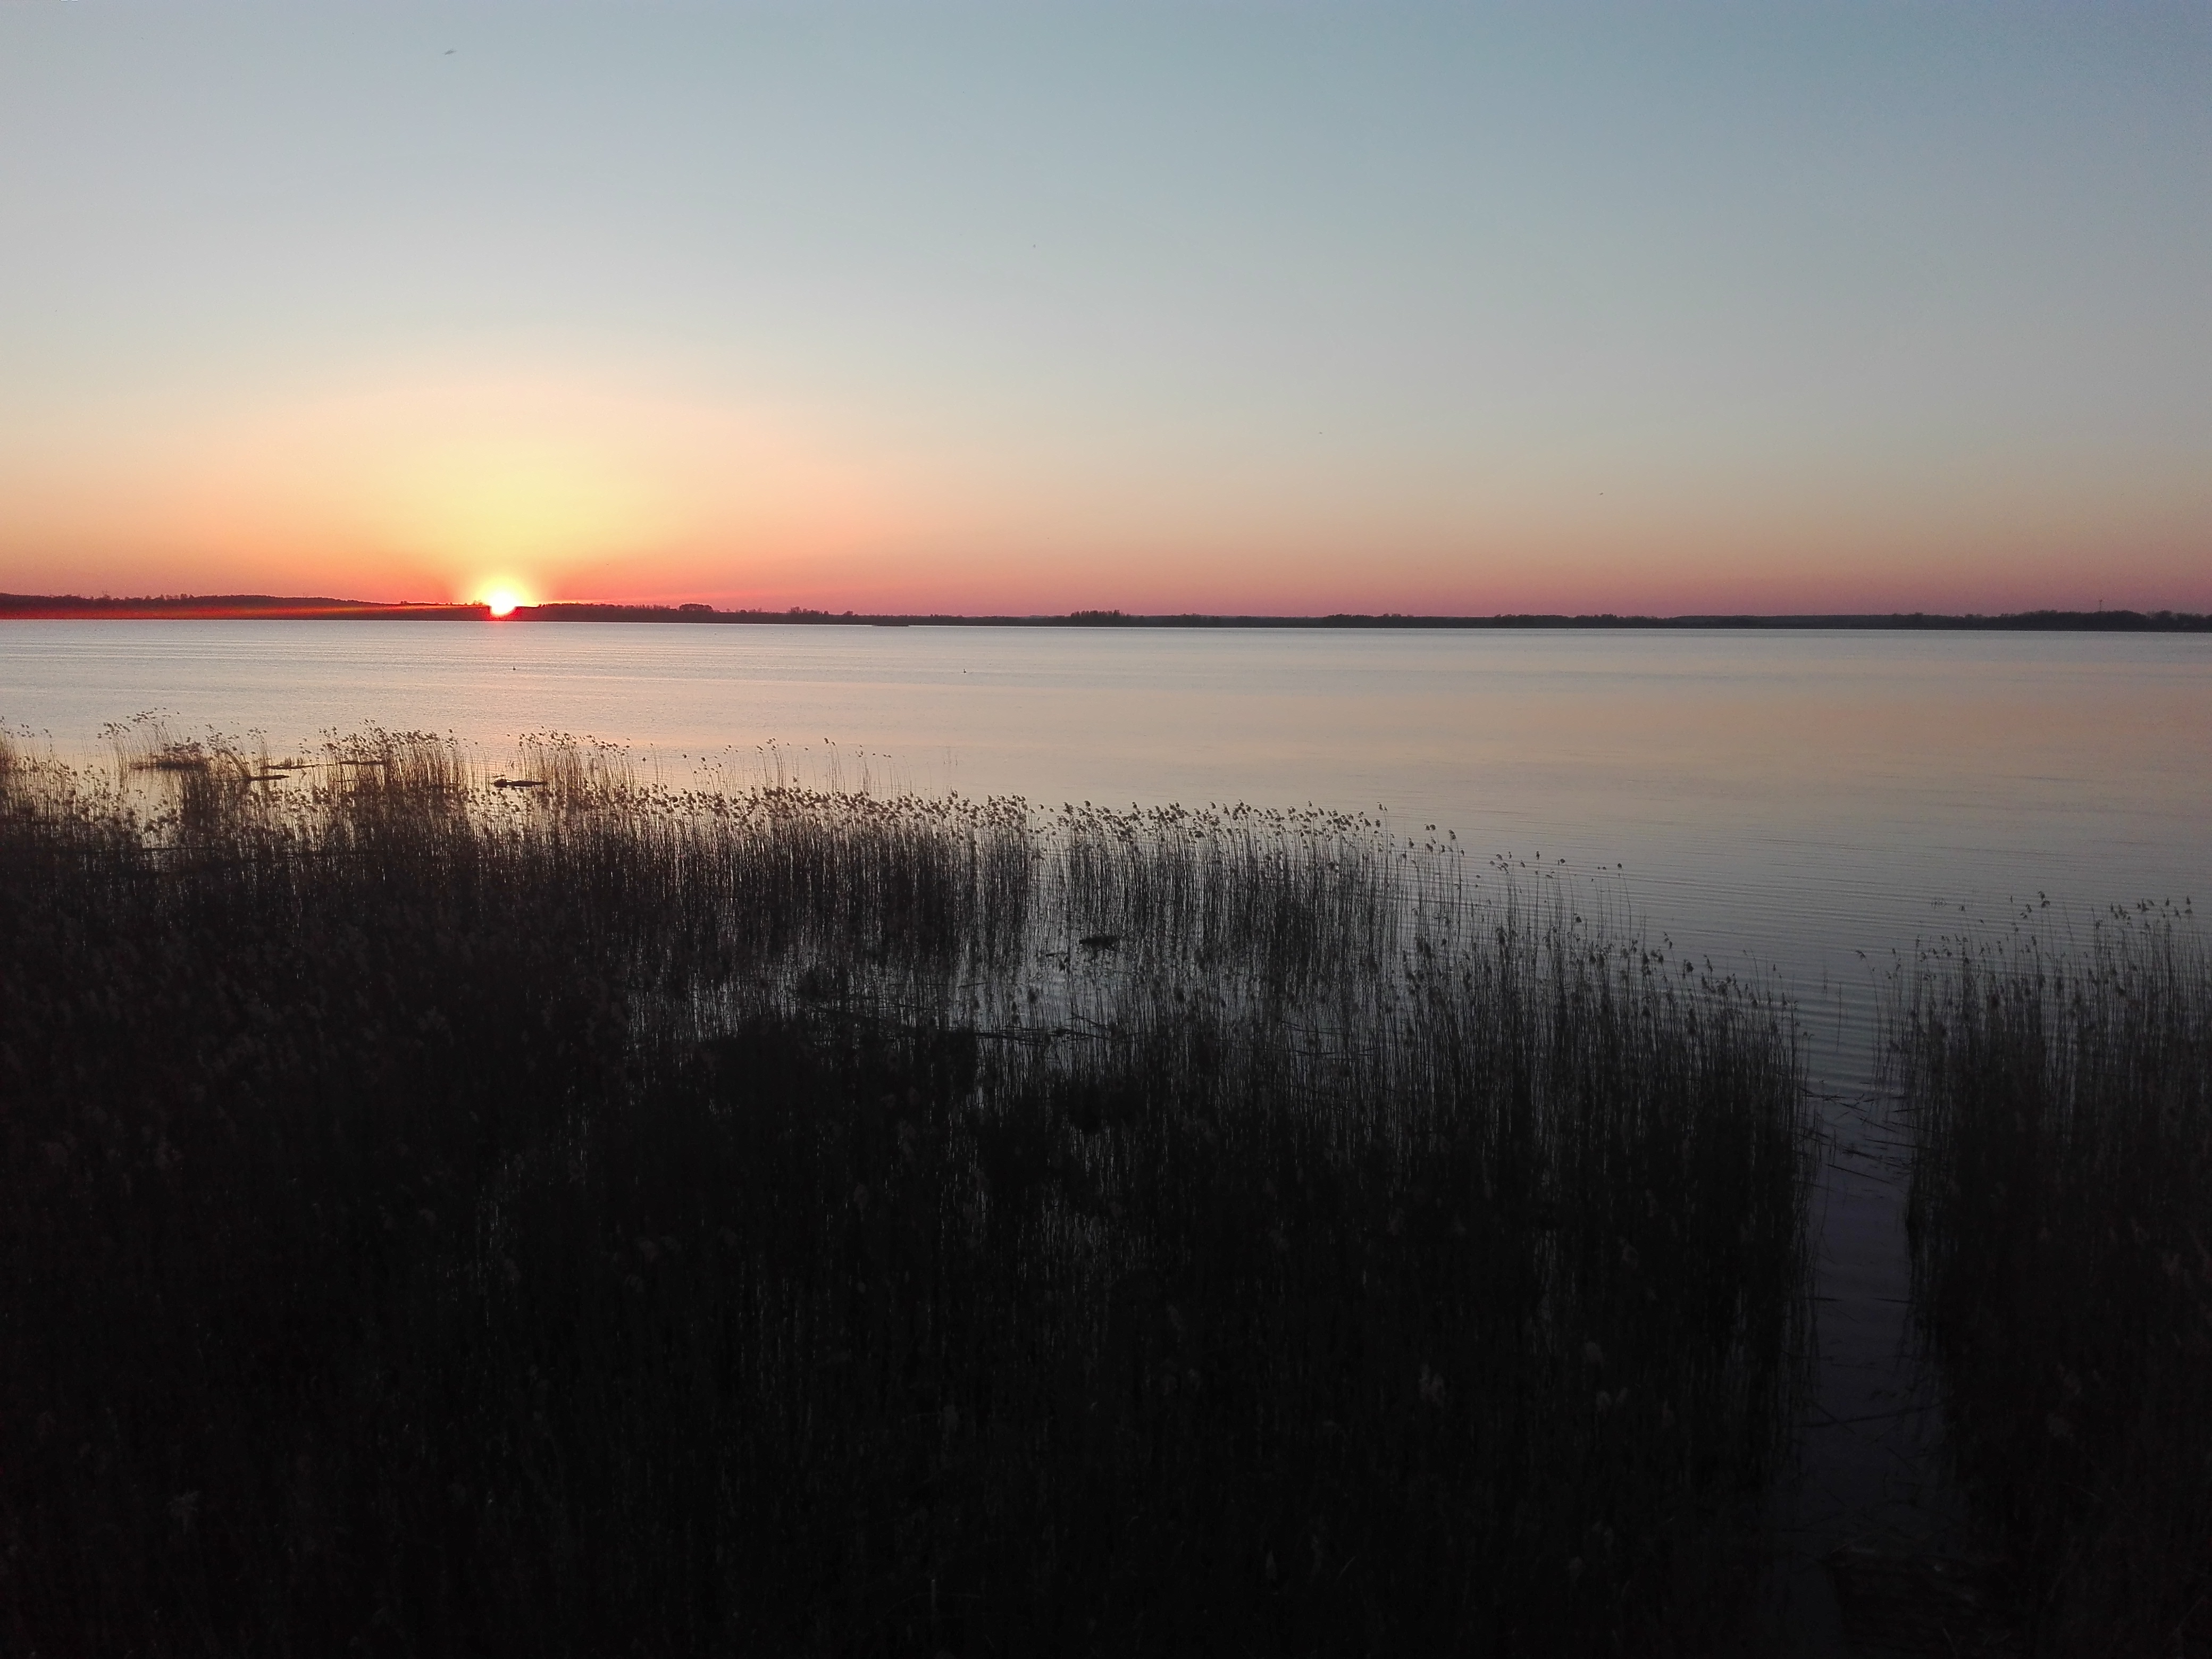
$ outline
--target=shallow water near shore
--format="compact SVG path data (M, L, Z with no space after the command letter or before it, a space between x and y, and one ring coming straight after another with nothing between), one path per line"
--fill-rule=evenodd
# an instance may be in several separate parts
M1475 852L1619 876L1640 913L1684 945L1778 969L1801 988L1856 978L1858 960L2050 899L2072 914L2212 890L2212 860L2197 831L2212 802L2212 640L2189 635L1552 631L1393 633L463 623L0 622L0 721L90 758L105 723L159 709L179 735L260 732L279 750L370 725L451 734L497 758L524 732L561 730L625 744L671 779L705 769L742 784L779 767L815 783L1121 805L1241 801L1387 811L1407 834L1452 831Z
M280 753L368 725L447 732L494 757L532 730L584 733L631 746L648 774L744 783L781 774L828 785L1115 804L1231 801L1386 811L1399 832L1535 866L1723 969L1776 975L1799 1001L1832 1141L1820 1200L1821 1380L1798 1479L1777 1499L1793 1552L1768 1612L1801 1652L1842 1651L1817 1559L1846 1540L1942 1541L1955 1518L1928 1453L1935 1435L1908 1352L1899 1155L1887 1140L1875 1082L1876 994L1890 966L1946 934L2017 924L2062 939L2111 906L2212 897L2212 643L2197 635L1242 632L530 624L0 623L0 719L70 757L98 757L102 724L158 709L177 735L260 733Z

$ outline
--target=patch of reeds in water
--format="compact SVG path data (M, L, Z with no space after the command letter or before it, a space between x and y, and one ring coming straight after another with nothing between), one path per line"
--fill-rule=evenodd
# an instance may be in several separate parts
M643 787L614 751L546 738L495 779L433 739L368 733L285 775L234 753L111 781L10 754L0 769L0 1628L21 1651L1041 1652L1653 1651L1691 1648L1723 1626L1752 1572L1759 1496L1786 1444L1806 1346L1808 1127L1793 1026L1766 993L1705 978L1583 920L1552 888L1344 814L1084 809L767 789L732 796Z
M1895 1036L1915 1149L1910 1208L1920 1322L1938 1364L1952 1452L1967 1489L2007 1553L2040 1652L2163 1655L2212 1651L2212 963L2189 917L2154 911L2106 920L2083 949L2051 951L2029 940L1962 945L1925 962L1900 1005Z

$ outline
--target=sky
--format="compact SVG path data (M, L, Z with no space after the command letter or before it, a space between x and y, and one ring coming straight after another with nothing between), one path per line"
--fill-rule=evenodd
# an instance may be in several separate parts
M914 611L1813 611L2212 606L2212 6L1850 3L1528 5L1186 3L198 3L0 0L0 590L125 593L254 592L402 600L523 597Z

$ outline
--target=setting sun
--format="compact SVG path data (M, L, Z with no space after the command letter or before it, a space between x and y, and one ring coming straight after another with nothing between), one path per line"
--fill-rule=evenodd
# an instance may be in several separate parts
M501 586L487 590L483 601L494 618L507 617L526 600L511 586Z

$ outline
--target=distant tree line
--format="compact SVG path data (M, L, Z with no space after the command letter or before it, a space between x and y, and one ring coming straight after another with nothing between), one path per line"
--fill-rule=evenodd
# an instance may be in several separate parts
M1809 629L2163 633L2212 631L2212 615L2166 610L2035 611L1989 615L1915 612L1768 615L1680 615L1522 613L1472 616L1340 612L1320 616L1132 613L1113 609L1081 609L1066 614L1014 616L948 613L868 613L810 608L720 610L698 601L673 605L564 602L517 608L510 621L1097 628L1324 629ZM258 595L169 595L125 598L0 593L0 619L78 618L483 620L490 613L482 604L393 604L331 598Z

